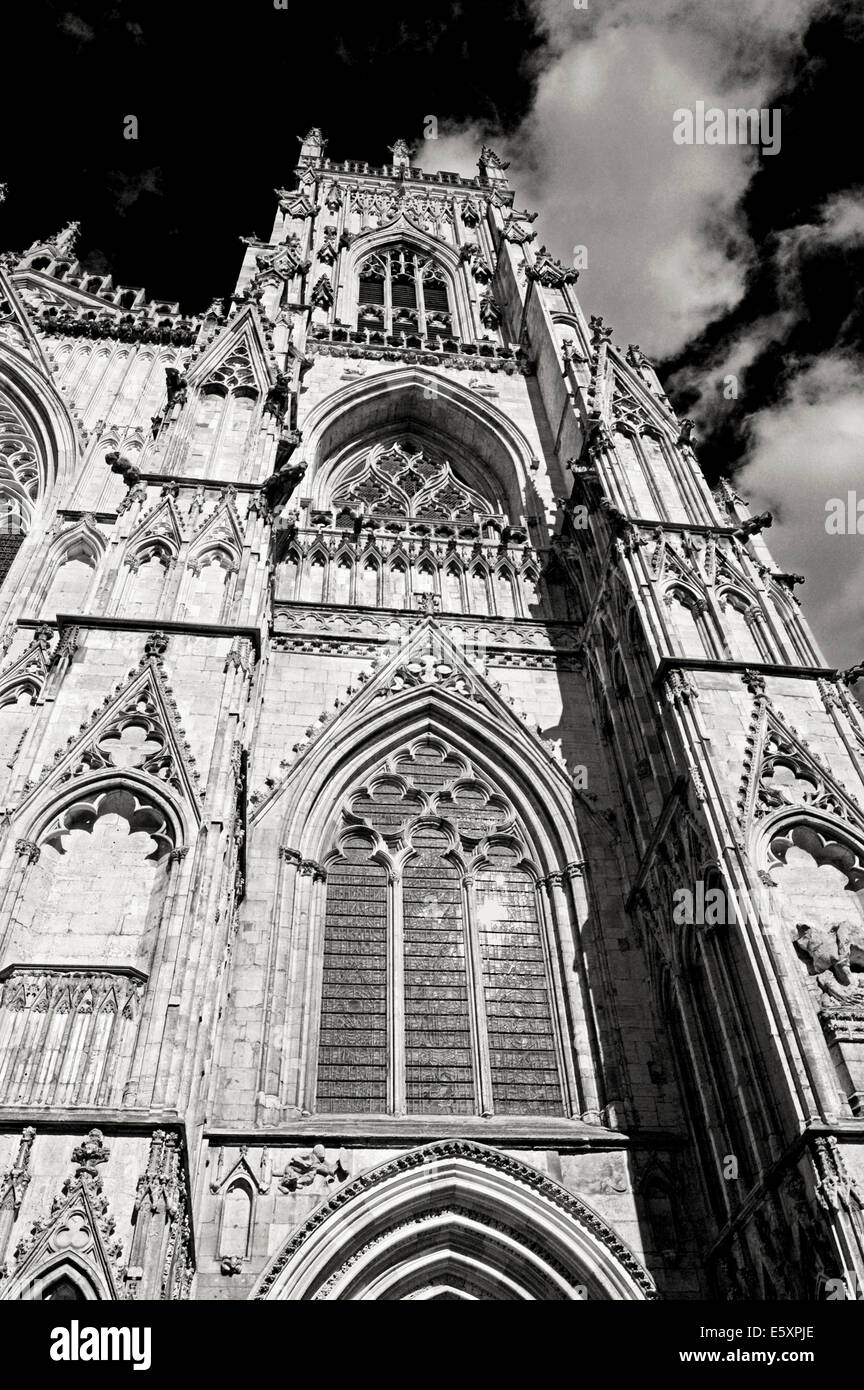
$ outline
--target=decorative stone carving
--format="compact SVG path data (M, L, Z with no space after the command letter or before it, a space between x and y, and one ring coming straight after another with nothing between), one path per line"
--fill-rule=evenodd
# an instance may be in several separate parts
M146 637L144 648L144 659L154 658L159 659L163 657L168 647L168 636L163 632L153 632Z
M31 1153L36 1131L34 1127L28 1126L23 1129L17 1153L12 1165L0 1178L0 1266L4 1260L9 1234L31 1179L30 1164Z
M345 1150L340 1150L333 1159L328 1159L326 1145L319 1143L309 1150L300 1151L292 1156L279 1184L279 1189L283 1194L314 1187L320 1178L325 1186L330 1187L345 1181L351 1175Z
M168 367L165 372L167 397L166 409L171 410L175 405L181 407L186 403L188 392L188 386L185 375L176 367Z
M270 414L276 419L277 423L281 425L290 404L290 378L285 372L278 372L274 381L268 390L263 409L265 414Z
M503 311L501 306L491 295L487 294L481 297L479 307L480 318L485 327L496 330L501 324Z
M797 923L795 945L803 957L807 959L809 972L815 979L822 993L824 1005L830 1008L837 1002L847 1006L854 1003L864 1021L864 922L853 919L828 923Z
M312 304L319 308L326 310L332 306L334 297L333 292L333 288L330 279L323 274L316 283L312 291L311 298Z
M26 1286L38 1281L41 1269L56 1263L56 1256L69 1253L90 1267L106 1287L106 1297L122 1298L122 1273L120 1266L123 1248L116 1236L115 1222L110 1213L100 1177L87 1166L79 1168L74 1177L66 1180L52 1205L48 1220L34 1223L29 1236L19 1242L14 1253L14 1268L6 1271L8 1281L6 1297L23 1297Z
M834 1212L842 1210L850 1213L864 1209L864 1198L857 1184L848 1172L836 1136L816 1136L813 1141L814 1161L816 1172L815 1196L818 1203L824 1210Z
M553 257L545 246L541 246L537 253L533 264L526 266L525 275L530 280L536 280L545 288L558 289L566 285L575 284L578 279L579 271L563 266L561 262Z
M275 511L283 506L290 498L306 474L307 466L304 461L296 465L286 464L279 470L270 476L262 486L261 493L263 500L270 511Z
M85 1138L72 1152L72 1163L78 1165L78 1173L84 1172L95 1174L97 1170L97 1165L107 1162L110 1155L110 1150L105 1144L102 1132L94 1127Z

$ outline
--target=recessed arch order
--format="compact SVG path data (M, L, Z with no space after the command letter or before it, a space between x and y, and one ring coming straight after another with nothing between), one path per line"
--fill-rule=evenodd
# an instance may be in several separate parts
M448 690L431 685L413 688L358 710L347 711L305 754L280 794L281 843L294 846L309 860L324 857L331 846L338 810L348 793L381 766L383 760L413 740L427 735L443 740L466 759L510 800L529 833L540 871L549 874L582 859L572 798L565 773L514 719L503 747L500 720L478 702L471 706ZM273 813L272 802L257 813L263 822Z
M379 372L347 385L313 408L302 422L306 460L310 467L309 488L315 505L321 505L346 447L367 436L371 441L380 436L383 426L394 433L410 434L413 429L423 436L434 438L444 453L448 447L482 461L496 482L498 493L506 499L511 518L520 518L525 510L525 499L533 494L532 470L536 455L524 433L493 403L479 397L466 386L432 370L412 366Z
M469 1298L491 1301L651 1300L657 1294L648 1272L601 1218L582 1201L526 1164L487 1146L453 1139L410 1151L347 1183L337 1194L321 1204L275 1256L252 1293L254 1299L292 1301L399 1301L415 1298L434 1288L452 1289Z

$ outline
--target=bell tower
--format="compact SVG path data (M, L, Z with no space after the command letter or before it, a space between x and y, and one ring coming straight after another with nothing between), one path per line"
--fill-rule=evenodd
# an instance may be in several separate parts
M236 289L197 315L81 268L75 223L0 266L0 514L9 520L0 573L0 1297L132 1299L789 1299L856 1296L862 1271L864 726L851 672L828 668L764 539L769 526L726 483L711 491L700 472L692 422L678 419L648 358L579 306L578 270L553 256L509 183L507 162L484 146L474 176L423 169L402 137L373 161L335 158L314 127L276 200L270 237L244 236Z

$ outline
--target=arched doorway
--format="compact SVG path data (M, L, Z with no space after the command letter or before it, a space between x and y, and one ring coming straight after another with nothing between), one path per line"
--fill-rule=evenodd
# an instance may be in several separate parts
M408 1300L559 1301L653 1299L656 1295L652 1279L604 1221L581 1201L531 1167L492 1148L462 1140L439 1142L405 1153L349 1183L314 1212L271 1262L252 1296L257 1299L295 1301L404 1301Z

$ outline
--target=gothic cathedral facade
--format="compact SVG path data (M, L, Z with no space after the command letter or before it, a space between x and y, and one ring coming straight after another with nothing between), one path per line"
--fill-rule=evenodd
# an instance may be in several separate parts
M494 152L484 147L475 178L421 171L400 139L385 166L329 159L320 130L303 138L294 187L281 190L270 240L247 238L236 292L197 318L81 269L74 224L0 266L0 1299L614 1300L860 1297L864 1260L864 720L847 673L827 666L762 535L766 526L725 483L712 492L649 360L579 308L575 272L546 252Z

